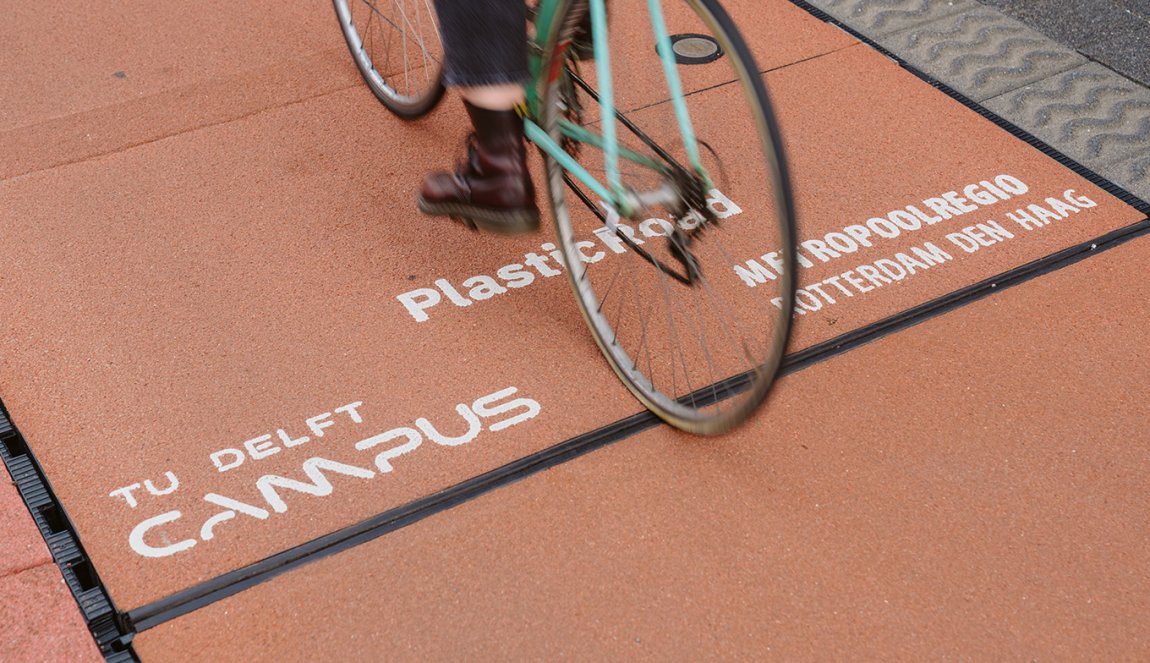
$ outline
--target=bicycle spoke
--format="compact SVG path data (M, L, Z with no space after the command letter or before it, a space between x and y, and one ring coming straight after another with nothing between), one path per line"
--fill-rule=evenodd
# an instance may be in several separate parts
M375 13L371 11L368 11L368 20L364 27L368 35L368 56L374 63L374 50L369 47L374 41L374 31L370 28L375 17ZM370 7L370 3L365 0L364 4Z
M640 320L641 330L639 343L634 352L645 354L647 361L647 374L649 379L654 380L655 376L652 357L650 348L646 346L647 330L647 318L646 314L650 309L650 303L644 312L640 314ZM638 358L632 356L632 370L638 369ZM640 301L638 292L635 290L635 299Z
M674 310L671 304L670 299L673 294L670 290L670 288L663 276L663 272L659 269L660 279L665 301L667 305L667 314L670 339L672 347L680 347L676 326L674 323ZM683 371L688 393L694 393L690 376L690 371L685 359L681 353L678 354ZM679 392L673 378L671 394L673 398ZM672 377L674 377L675 363L672 357L671 365L672 369Z
M632 23L606 34L616 81L627 81L614 114L599 110L598 72L583 77L575 65L546 86L536 125L578 162L580 177L596 179L595 187L567 175L548 178L562 250L568 263L579 265L569 276L592 333L628 388L670 424L699 434L728 430L747 417L764 398L776 372L790 326L790 313L770 303L775 296L790 300L794 254L789 250L780 253L788 278L760 280L754 288L744 286L745 272L731 273L739 264L731 255L758 255L765 247L794 245L789 189L780 174L785 172L758 70L717 0L686 0L687 11L674 11L674 31L712 35L723 49L721 57L698 69L681 68L681 82L694 88L651 95L651 74L660 85L664 75L676 79ZM605 164L598 132L618 127L619 163ZM579 262L587 247L577 243L598 237L605 252L594 266ZM553 58L572 36L561 33L542 47ZM571 161L543 155L550 173ZM616 195L591 193L618 184L624 188ZM699 20L691 25L683 16L692 10ZM575 26L574 17L560 17L561 25ZM610 128L604 126L607 117L619 118ZM723 166L727 163L738 166L731 174ZM643 96L633 95L632 81Z
M754 368L755 361L745 343L736 342L731 335L731 328L726 322L728 314L738 318L738 313L732 309L725 306L721 306L724 310L721 311L716 308L714 303L717 299L721 304L725 304L725 299L721 297L711 289L709 280L704 276L700 276L699 282L702 288L708 292L707 300L711 305L720 321L720 325L725 337L732 346L737 347L742 346L740 349L742 350L750 368Z
M334 0L344 34L361 74L376 97L395 114L409 118L421 116L430 110L442 96L440 43L433 6L429 0Z
M618 279L618 276L621 272L621 270L616 270L615 275L612 279L603 295L600 299L598 305L597 309L600 313L604 304L614 287Z
M674 157L630 120L628 114L616 109L616 118L619 122L667 163L679 169L684 169ZM584 89L595 102L599 104L599 95L587 82L580 77L568 71L578 86Z
M362 0L365 5L371 10L370 13L373 16L379 16L380 20L385 22L392 26L396 31L400 32L404 31L397 24L386 17L378 8L375 3L368 0ZM368 25L370 25L370 17Z
M711 301L718 300L725 305L726 299L719 296L711 287L709 279L704 275L700 275L700 284L713 296L708 299ZM724 311L719 312L721 320L725 321L728 315L734 317L741 328L745 326L738 311L734 308L728 306L724 306ZM728 266L736 263L723 246L721 241L712 243L717 244L718 249L728 261ZM747 359L751 369L756 368L756 363L754 358L750 354L750 350L746 348L744 343L744 351L747 355Z
M614 325L614 336L611 343L617 344L619 334L623 327L621 323L618 325ZM617 298L618 302L618 307L616 310L616 314L615 319L617 320L620 318L619 313L621 313L623 305L626 301L622 298Z
M699 343L708 367L709 384L714 384L715 380L714 373L714 364L705 335L690 316L677 293L673 289L673 285L667 283L666 289L675 303L679 304L679 308ZM688 384L689 393L694 393L694 389ZM686 361L684 357L683 361L684 365Z

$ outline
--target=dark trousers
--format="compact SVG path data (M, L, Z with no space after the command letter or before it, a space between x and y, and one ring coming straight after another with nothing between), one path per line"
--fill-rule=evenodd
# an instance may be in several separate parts
M524 82L529 78L527 59L526 31L527 13L525 0L434 0L444 44L445 56L444 75L447 86L465 87Z

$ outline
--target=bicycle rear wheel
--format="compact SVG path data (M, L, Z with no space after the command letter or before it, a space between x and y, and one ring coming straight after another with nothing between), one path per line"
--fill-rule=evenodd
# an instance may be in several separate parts
M549 194L569 279L593 336L620 379L651 411L678 428L697 434L721 434L746 420L765 399L781 364L790 333L795 289L794 210L781 141L758 68L731 18L715 0L688 0L665 8L668 30L674 38L683 93L702 162L714 181L704 190L702 178L694 178L651 31L645 12L613 13L608 40L619 114L616 131L622 146L664 166L661 170L630 161L620 162L622 184L633 192L655 192L671 180L680 200L623 218L546 156ZM568 72L544 83L540 123L554 140L560 141L559 121L566 116L591 129L602 130L594 71L580 75L568 57ZM551 61L561 57L582 2L571 0L546 44L543 56ZM603 152L583 142L574 152L579 163L603 182Z
M372 92L392 113L408 119L424 116L440 101L445 90L442 80L443 51L438 29L438 24L431 0L333 0L340 26L357 67Z

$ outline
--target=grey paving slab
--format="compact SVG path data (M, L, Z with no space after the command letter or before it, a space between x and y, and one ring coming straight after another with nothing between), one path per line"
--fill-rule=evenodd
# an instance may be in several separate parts
M1138 152L1110 162L1103 165L1099 170L1116 183L1122 186L1150 204L1150 146Z
M1091 167L1117 163L1127 157L1150 148L1150 91L1096 63L1092 63L986 101L986 107L1008 120L1022 127L1076 159Z
M976 7L966 11L882 37L877 40L916 67L941 80L976 101L986 100L1084 64L1087 60L1075 51L1062 46L999 12L985 7Z
M978 5L974 0L808 0L812 5L816 6L870 38L874 38L927 23L953 14L971 9Z

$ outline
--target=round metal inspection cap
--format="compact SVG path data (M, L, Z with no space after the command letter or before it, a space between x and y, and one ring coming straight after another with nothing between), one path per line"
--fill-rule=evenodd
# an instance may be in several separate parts
M722 47L711 37L706 35L686 33L670 36L671 46L677 64L692 65L713 62L723 55Z

